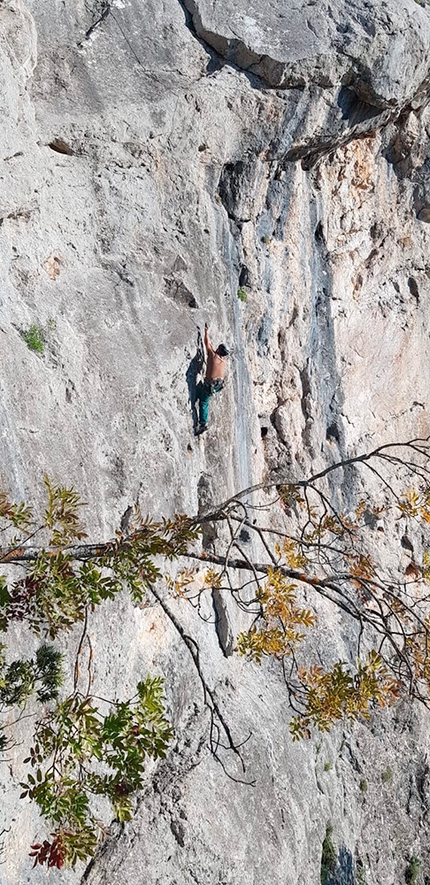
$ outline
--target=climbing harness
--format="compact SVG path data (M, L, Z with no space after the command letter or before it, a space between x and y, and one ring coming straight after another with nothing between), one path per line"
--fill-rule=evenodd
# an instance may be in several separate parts
M211 395L222 390L224 386L224 379L215 379L209 380L205 379L203 383L208 393Z

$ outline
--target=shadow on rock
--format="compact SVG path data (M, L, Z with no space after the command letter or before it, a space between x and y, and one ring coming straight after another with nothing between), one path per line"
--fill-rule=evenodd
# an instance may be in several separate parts
M327 872L324 877L325 885L357 885L352 854L345 846L340 846L336 865L334 870ZM323 874L321 877L321 882L323 882Z
M192 416L194 433L196 433L198 426L198 417L196 404L198 400L197 387L197 376L202 373L205 361L204 356L203 342L200 330L198 328L197 339L196 352L189 364L186 374L186 378L188 389L189 400Z

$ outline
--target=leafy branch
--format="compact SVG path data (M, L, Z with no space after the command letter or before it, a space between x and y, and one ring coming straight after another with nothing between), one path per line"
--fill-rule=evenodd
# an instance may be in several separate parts
M21 621L39 638L54 640L80 622L82 630L74 665L72 694L59 700L64 664L59 651L43 643L32 659L8 662L7 648L0 651L0 713L16 706L20 717L30 700L45 707L36 720L34 738L26 763L32 768L22 786L24 796L35 802L52 830L50 837L32 846L33 862L59 868L92 855L105 831L95 812L94 797L105 797L118 820L127 820L132 812L132 795L142 787L146 758L163 758L173 734L164 712L161 678L149 677L138 685L135 699L97 704L90 694L92 649L89 643L88 619L95 608L126 590L134 604L141 605L148 595L154 598L188 650L202 688L203 701L209 712L209 748L229 776L246 783L244 756L205 671L198 644L181 623L181 606L191 603L202 618L204 594L225 590L241 610L249 613L249 628L238 635L236 651L257 666L269 657L279 662L293 714L289 727L294 740L308 737L314 728L324 732L341 720L367 719L374 708L392 704L404 692L428 705L430 692L430 552L424 548L420 562L412 548L410 568L403 572L375 558L373 527L384 519L403 524L406 540L417 523L424 538L430 527L429 438L376 447L372 452L350 457L298 482L286 476L245 489L204 514L154 520L135 510L127 535L118 530L114 538L89 544L81 520L82 501L73 488L62 486L45 477L46 505L40 518L25 502L11 502L6 494L0 493L0 561L19 570L14 581L0 575L0 632ZM349 662L335 660L325 668L310 659L314 651L309 639L316 635L319 597L355 624L355 650ZM346 472L366 470L377 485L374 498L367 494L346 512L335 505L329 482L335 471ZM207 523L222 524L210 551L200 549L201 528ZM85 694L79 690L80 657L88 646L88 684ZM195 561L173 577L164 575L166 562ZM256 491L272 491L272 499L256 507L251 496ZM230 772L223 750L239 762L240 778ZM0 751L7 748L6 722L0 732Z
M27 797L37 803L43 817L54 827L52 839L33 845L31 853L35 864L45 864L61 868L65 863L73 867L77 862L93 855L97 846L99 833L105 832L92 807L92 796L101 796L109 799L115 818L122 822L132 817L132 794L143 786L146 757L164 758L173 734L171 727L165 716L163 701L163 680L159 677L147 677L145 681L137 683L137 699L115 703L106 715L102 715L92 699L75 692L38 721L34 736L35 744L24 762L29 763L33 770L21 784L22 789L21 798Z

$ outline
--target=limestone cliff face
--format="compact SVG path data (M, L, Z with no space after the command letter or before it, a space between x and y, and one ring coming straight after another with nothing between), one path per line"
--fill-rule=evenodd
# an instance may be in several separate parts
M353 0L246 3L164 0L1 0L0 11L1 128L0 133L0 335L3 355L0 389L2 485L14 495L38 497L43 472L75 485L89 503L87 524L95 537L110 537L130 503L149 513L195 512L209 501L219 501L274 471L294 476L362 447L430 433L429 341L428 322L430 289L429 78L430 11L413 0ZM116 831L86 872L51 874L52 880L95 885L252 885L310 885L320 879L321 844L330 821L339 855L336 885L402 883L408 855L421 856L428 877L429 720L406 705L363 725L299 747L289 741L287 700L276 667L259 669L222 654L214 628L202 623L192 609L178 612L188 632L200 642L207 674L239 740L253 732L245 754L254 789L229 780L206 749L207 717L189 656L157 609L133 610L126 601L93 619L92 634L99 678L114 694L150 668L165 675L178 742L167 762L151 773L131 825ZM232 344L229 385L212 406L210 431L199 443L194 437L186 376L206 319L214 338ZM13 752L0 810L0 830L9 826L0 873L1 885L43 881L26 857L27 843L42 834L39 821L19 799L14 785L21 775L18 748ZM341 655L349 640L338 614L326 618L325 637ZM46 339L43 356L29 350L21 333L35 323ZM15 641L23 649L29 638L17 630ZM382 784L381 775L390 767L393 779Z

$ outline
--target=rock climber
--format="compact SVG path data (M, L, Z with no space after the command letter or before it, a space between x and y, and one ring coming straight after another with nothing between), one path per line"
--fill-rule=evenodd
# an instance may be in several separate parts
M196 397L199 401L199 426L195 434L199 435L207 430L209 404L211 396L215 393L219 392L224 386L224 379L226 367L226 361L229 351L225 344L220 344L215 350L210 340L209 333L208 324L205 323L204 343L207 355L207 365L204 381L200 381L196 389Z

